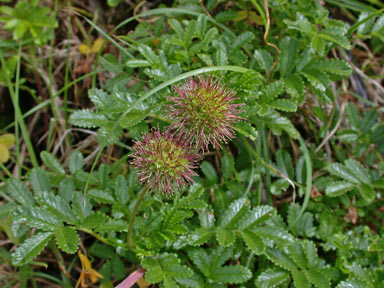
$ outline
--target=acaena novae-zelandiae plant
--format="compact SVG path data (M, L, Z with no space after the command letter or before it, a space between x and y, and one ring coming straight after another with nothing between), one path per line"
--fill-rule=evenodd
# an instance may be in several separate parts
M128 245L132 248L132 231L135 217L141 202L148 191L167 195L171 195L189 183L193 182L192 176L198 175L192 170L197 167L197 162L200 157L195 149L190 146L188 142L185 142L184 138L173 133L169 129L162 132L156 129L152 129L152 131L144 136L141 140L136 141L133 147L134 151L132 158L131 164L138 172L138 179L144 186L134 207L130 220L128 234Z
M233 124L242 119L238 114L242 111L238 108L244 104L235 103L236 98L233 91L229 89L222 82L222 78L216 79L209 77L199 76L201 77L193 77L187 80L185 84L173 88L177 95L168 97L171 102L169 117L173 122L172 127L181 136L191 143L195 147L203 151L207 151L210 144L215 148L221 147L221 143L225 143L234 137L234 131Z

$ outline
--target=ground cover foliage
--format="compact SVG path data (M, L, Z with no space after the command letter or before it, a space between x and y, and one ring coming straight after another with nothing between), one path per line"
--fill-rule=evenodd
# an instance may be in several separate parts
M340 1L274 0L206 1L190 0L141 2L112 0L104 1L3 1L1 8L0 73L1 124L0 137L0 287L258 287L376 288L384 286L384 243L383 232L384 147L383 102L384 3L374 0L367 1L347 0Z

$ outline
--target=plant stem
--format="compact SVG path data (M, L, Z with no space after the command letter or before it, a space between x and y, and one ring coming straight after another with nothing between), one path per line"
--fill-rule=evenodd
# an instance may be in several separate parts
M6 173L9 178L14 178L10 171L9 171L5 165L1 162L0 163L0 168ZM0 177L5 177L0 173L1 176ZM4 181L5 183L5 180Z
M141 203L144 198L144 197L149 189L149 188L147 185L141 192L136 202L130 218L129 225L128 233L127 238L128 248L132 248L132 235L133 227L136 216L137 213Z
M108 240L101 236L91 230L84 228L82 228L80 229L79 230L84 232L92 236L101 242L107 245L112 246L114 245L108 241Z

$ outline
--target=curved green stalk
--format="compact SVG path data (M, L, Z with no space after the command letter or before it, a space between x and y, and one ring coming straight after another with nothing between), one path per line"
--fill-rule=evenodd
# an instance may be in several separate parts
M267 26L267 22L264 11L263 10L259 4L258 4L256 0L251 0L249 1L253 4L260 15L262 19L264 27L266 28Z

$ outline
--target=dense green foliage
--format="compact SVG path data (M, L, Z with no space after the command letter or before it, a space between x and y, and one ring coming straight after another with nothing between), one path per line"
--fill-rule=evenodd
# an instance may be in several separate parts
M206 7L192 1L175 1L174 8L156 8L125 20L109 34L85 17L84 23L105 38L109 53L99 50L93 61L105 77L94 82L88 92L89 108L72 109L62 106L66 115L70 114L65 124L97 134L96 156L90 166L85 159L86 151L61 151L65 159L53 148L35 154L17 101L13 101L18 137L23 134L31 160L23 167L19 167L20 178L7 173L12 165L2 164L4 185L0 186L0 230L17 246L12 253L0 245L0 260L18 267L33 279L32 265L44 265L36 258L47 246L59 260L61 251L74 256L81 247L103 264L99 270L105 279L99 279L105 286L124 279L139 266L145 268L145 281L165 287L257 287L378 288L384 286L384 233L383 226L384 160L383 87L358 69L375 89L366 100L348 85L355 66L347 56L358 42L370 46L375 55L384 49L384 20L382 4L372 1L372 6L355 1L296 1L270 0L266 12L263 1L207 1ZM134 211L144 185L139 184L137 173L129 164L133 143L153 127L166 129L173 121L169 114L169 95L175 95L172 87L182 85L188 78L201 75L218 78L234 92L241 107L242 120L233 124L236 135L233 141L202 155L195 183L170 197L153 193L146 194L136 216ZM19 98L20 80L21 49L32 49L53 40L56 21L49 8L40 8L37 1L19 1L14 8L1 7L3 27L13 32L11 38L0 41L0 84L9 89L12 100ZM58 280L63 287L74 287L63 272ZM134 219L132 245L127 245L130 221ZM343 14L353 15L355 22L338 20ZM138 19L130 33L119 32ZM125 5L119 1L107 1L111 7ZM114 160L104 155L103 151L113 152ZM80 136L74 133L71 140L74 145ZM24 17L26 6L30 7L28 17ZM51 93L52 101L59 95ZM263 35L268 25L268 36Z

